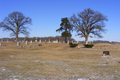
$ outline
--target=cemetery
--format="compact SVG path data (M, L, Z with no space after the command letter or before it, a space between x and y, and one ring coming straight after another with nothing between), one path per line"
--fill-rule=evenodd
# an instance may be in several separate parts
M50 39L43 41L39 40L35 41L35 40L31 42L31 40L29 41L18 42L4 41L0 41L0 80L6 80L4 79L15 80L24 80L22 79L30 80L28 79L35 80L61 80L116 80L120 79L120 54L119 56L120 48L120 44L115 44L105 43L107 44L101 43L94 43L94 47L90 48L85 48L83 44L82 43L74 42L79 44L75 47L73 48L72 49L68 43L58 42L57 41L59 40L50 41ZM72 41L68 41L73 43L75 43Z
M96 12L92 9L88 8L78 13L76 8L82 9L84 5L89 5L90 6L97 3L92 2L91 0L89 4L85 2L89 2L89 1L60 1L50 1L46 1L42 3L44 1L34 1L35 3L29 4L30 1L19 2L15 3L11 1L9 1L13 3L11 4L8 2L11 5L10 8L14 7L11 10L18 10L11 13L0 22L0 28L4 32L10 32L10 37L4 37L8 34L2 33L0 36L0 80L120 80L120 42L115 42L120 40L118 36L119 29L116 23L119 23L117 19L116 19L119 15L114 16L114 14L108 14L112 12L117 13L113 10L118 10L118 5L114 8L113 2L109 4L113 6L109 9L103 9L106 5L103 8L103 5L98 1L96 6L100 7L101 4L101 9L96 8ZM103 33L106 33L108 27L112 32L107 33L105 38L103 40L110 40L108 41L103 41L101 40L93 41L97 39L88 39L91 38L103 38ZM105 28L106 24L105 23L109 20L107 16L98 11L97 10L105 10L106 14L112 17L107 27ZM7 14L10 10L9 9L6 5L1 12L1 18ZM79 38L84 38L84 41L79 41L72 38L79 35ZM53 32L58 32L62 35L58 36L54 36L57 34ZM108 1L101 2L108 5ZM37 2L40 6L34 7ZM50 36L48 37L35 37L37 36ZM25 15L20 11L26 11ZM4 4L9 5L5 2L1 4L4 6ZM31 18L27 16L28 12L31 17ZM20 4L20 7L18 3L22 3L22 7ZM28 9L24 9L26 5ZM61 23L59 24L60 19L61 17ZM74 2L78 2L75 5ZM71 17L68 17L70 13ZM73 13L74 11L78 14ZM60 4L58 8L58 3ZM33 12L29 12L29 10L32 11ZM32 21L32 17L33 19L35 21ZM31 27L32 29L28 28ZM16 7L19 6L19 8Z

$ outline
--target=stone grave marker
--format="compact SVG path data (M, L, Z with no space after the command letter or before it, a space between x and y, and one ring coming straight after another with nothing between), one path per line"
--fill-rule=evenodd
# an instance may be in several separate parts
M20 42L17 42L17 46L20 46Z
M2 43L0 43L0 46L2 46Z
M26 40L22 40L23 44L25 41Z
M32 43L32 40L29 42Z
M45 38L45 45L47 43Z
M88 41L86 41L86 44L88 44Z
M41 43L41 39L40 38L39 43Z
M68 45L69 43L69 39L67 43Z
M1 39L1 43L2 42L5 40Z
M56 43L58 43L58 39L56 39Z
M28 44L28 41L26 41L26 44Z
M77 43L79 42L78 40Z
M37 40L34 41L37 42Z
M49 42L50 44L50 40L49 38Z
M7 40L7 44L9 42L8 38Z

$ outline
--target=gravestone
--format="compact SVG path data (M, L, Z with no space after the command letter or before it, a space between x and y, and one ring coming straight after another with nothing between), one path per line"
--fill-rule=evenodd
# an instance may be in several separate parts
M26 40L22 40L23 44L25 41Z
M18 42L21 43L21 41Z
M2 43L0 43L0 46L2 46Z
M1 43L2 42L5 40L1 39Z
M58 39L56 39L56 43L58 43Z
M65 43L65 41L62 42Z
M37 42L37 40L34 41Z
M26 41L26 44L28 44L28 41Z
M28 47L31 48L31 46Z
M50 40L49 38L49 42L50 44Z
M41 43L41 39L40 38L39 43Z
M31 42L29 43L32 43L32 39Z
M108 55L109 55L109 51L103 51L103 54Z
M8 38L7 40L7 44L9 42Z
M68 45L69 43L69 39L67 43Z
M88 41L86 41L86 44L88 44Z
M45 38L45 45L47 43Z
M17 46L20 46L20 42L17 42Z

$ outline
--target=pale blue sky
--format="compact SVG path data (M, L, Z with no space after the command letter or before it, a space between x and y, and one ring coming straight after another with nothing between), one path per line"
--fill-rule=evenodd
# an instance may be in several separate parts
M75 12L76 15L77 13L82 11L85 9L90 8L94 10L94 11L98 11L107 16L108 20L108 21L104 23L106 23L106 27L104 27L108 30L106 33L102 34L103 36L103 38L90 38L88 39L89 41L94 40L102 40L115 41L119 41L120 43L120 36L119 38L120 30L120 0L0 0L0 22L3 21L4 18L8 16L8 14L13 12L16 11L22 12L26 17L28 17L32 18L32 25L29 26L31 30L30 31L30 37L42 37L55 36L59 36L62 34L58 32L55 31L60 27L61 19L61 18L68 17L68 18L72 16ZM6 37L10 37L10 32L3 32L1 28L0 31L0 38ZM82 41L85 39L78 36L74 36L76 35L76 32L73 32L72 34L72 38L74 38L76 40ZM24 35L19 35L19 37L24 37Z

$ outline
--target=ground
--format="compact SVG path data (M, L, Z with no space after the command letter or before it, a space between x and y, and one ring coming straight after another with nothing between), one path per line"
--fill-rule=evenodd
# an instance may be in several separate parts
M70 49L69 44L63 43L50 43L44 44L46 43L42 43L41 42L42 46L38 46L39 43L30 43L27 45L24 43L19 44L22 46L24 45L26 47L23 47L17 46L17 43L11 42L2 42L2 46L0 46L0 80L119 80L120 78L120 45L118 44L95 44L94 48L84 48L82 44L79 44L80 48L71 48ZM106 56L102 56L103 52L104 51L109 51L110 53L110 55ZM31 47L31 48L29 47L30 45Z

